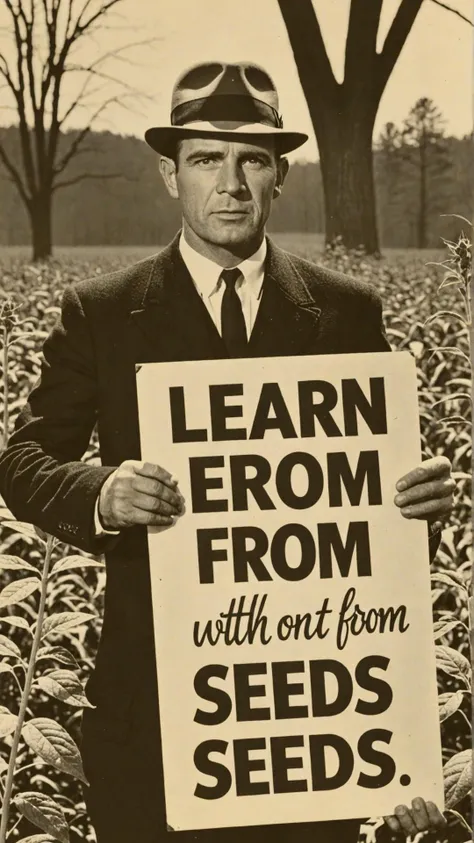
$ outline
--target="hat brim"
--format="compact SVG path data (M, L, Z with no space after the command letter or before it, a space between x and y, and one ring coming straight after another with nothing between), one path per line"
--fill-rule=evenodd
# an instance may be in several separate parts
M158 153L167 157L172 157L178 140L193 136L204 137L226 137L235 138L237 134L241 140L254 140L259 137L264 138L273 137L276 141L279 153L284 154L297 149L307 141L309 136L300 132L290 132L267 125L258 123L254 124L243 124L226 121L215 124L203 121L191 123L185 126L152 127L145 132L145 139L149 146Z

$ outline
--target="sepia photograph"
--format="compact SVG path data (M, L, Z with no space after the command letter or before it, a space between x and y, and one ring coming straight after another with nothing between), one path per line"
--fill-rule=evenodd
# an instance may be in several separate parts
M11 0L0 0L0 843L398 843L468 843L473 837L471 599L472 560L471 295L474 200L474 14L468 0Z

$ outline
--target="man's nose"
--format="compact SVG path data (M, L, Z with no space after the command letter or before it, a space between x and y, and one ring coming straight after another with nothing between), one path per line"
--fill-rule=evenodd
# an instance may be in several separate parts
M231 195L236 195L242 192L246 187L243 171L238 161L230 156L223 161L219 172L219 176L216 189L218 193L227 193Z

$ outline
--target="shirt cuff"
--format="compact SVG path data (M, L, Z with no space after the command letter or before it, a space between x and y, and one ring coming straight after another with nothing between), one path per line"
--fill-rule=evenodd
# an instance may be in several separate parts
M94 516L95 536L98 537L105 535L118 535L120 531L118 530L114 530L106 529L103 525L100 518L99 509L99 505L100 495L103 489L105 489L110 482L115 472L113 472L107 479L101 488L99 495L96 500L95 505L94 512Z

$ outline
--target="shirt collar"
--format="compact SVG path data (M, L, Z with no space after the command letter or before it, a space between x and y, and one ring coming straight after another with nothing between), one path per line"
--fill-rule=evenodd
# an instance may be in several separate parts
M182 231L179 243L180 253L199 292L204 297L208 297L216 291L221 273L223 268L208 258L200 254L188 244ZM237 265L244 278L244 282L256 298L260 296L264 273L264 267L267 251L267 242L265 236L261 245L254 254Z

